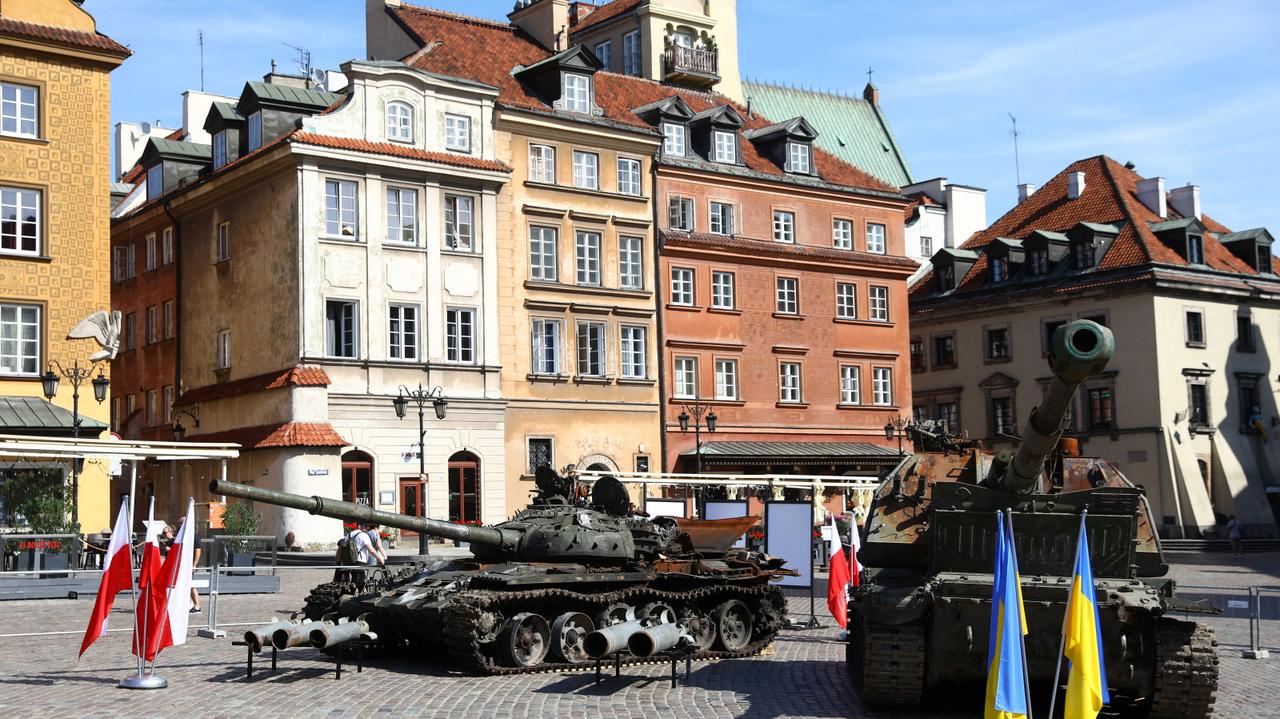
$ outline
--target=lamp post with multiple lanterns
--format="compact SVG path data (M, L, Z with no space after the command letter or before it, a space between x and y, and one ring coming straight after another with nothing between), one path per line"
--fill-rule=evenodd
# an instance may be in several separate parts
M911 422L909 418L895 417L888 420L884 428L885 435L887 440L893 439L896 433L898 441L898 452L900 456L904 454L903 449L903 438L906 433L906 429L910 426Z
M405 419L411 400L417 407L419 436L418 440L419 474L420 480L426 480L424 443L425 433L425 408L429 403L433 408L437 419L442 420L446 417L448 401L443 395L443 389L439 386L426 390L420 383L415 391L403 385L399 386L399 395L391 400L398 419ZM419 554L428 555L428 534L419 531Z
M50 359L46 372L41 377L43 395L51 402L57 394L60 379L64 378L68 380L72 387L73 438L79 439L82 422L79 412L80 385L86 380L90 380L96 401L100 404L105 401L110 381L105 375L99 362L94 362L82 368L78 359L69 367L65 367L56 360ZM78 487L79 461L73 460L71 464L72 520L78 524ZM99 372L96 377L91 377L96 366Z
M700 435L704 424L708 433L716 432L718 417L710 406L703 404L696 400L691 404L683 404L678 419L682 434L690 430L691 419L695 438L695 459L696 473L700 475L702 471L702 444ZM698 485L697 491L699 516L703 515L705 503L705 489L704 485Z

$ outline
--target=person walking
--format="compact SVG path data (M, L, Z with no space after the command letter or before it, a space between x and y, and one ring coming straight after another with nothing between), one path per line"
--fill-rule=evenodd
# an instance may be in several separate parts
M387 557L380 544L373 539L373 534L376 530L377 525L372 523L365 523L357 531L353 532L353 539L357 564L369 566L381 566L385 565Z
M1231 515L1227 523L1226 527L1232 550L1234 557L1240 557L1242 550L1242 525L1235 515Z

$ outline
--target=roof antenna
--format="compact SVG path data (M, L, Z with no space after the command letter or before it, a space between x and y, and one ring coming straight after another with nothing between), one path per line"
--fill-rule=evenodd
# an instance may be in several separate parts
M311 52L304 48L292 45L288 43L282 43L294 50L297 54L296 61L303 77L310 77L312 72L311 56Z
M204 70L204 48L203 31L201 28L198 32L198 39L200 62L200 89L202 93L205 89L204 84L205 75Z
M1018 138L1021 133L1017 128L1017 124L1016 117L1011 113L1007 113L1011 119L1012 127L1010 134L1013 138L1015 154L1015 163L1016 181L1018 185L1021 185L1020 172L1020 165L1018 143Z

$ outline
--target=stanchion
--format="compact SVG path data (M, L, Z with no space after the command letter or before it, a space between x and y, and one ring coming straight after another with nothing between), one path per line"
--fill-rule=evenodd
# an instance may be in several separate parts
M217 617L219 590L220 565L215 563L211 568L208 603L208 623L206 628L198 630L198 636L205 638L222 638L226 637L226 631L217 628Z
M1269 659L1269 650L1261 648L1261 588L1256 586L1250 586L1249 590L1251 610L1249 619L1250 639L1250 647L1241 653L1242 658L1253 659Z

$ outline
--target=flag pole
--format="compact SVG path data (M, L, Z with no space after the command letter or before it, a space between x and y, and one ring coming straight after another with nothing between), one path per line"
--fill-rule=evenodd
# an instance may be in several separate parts
M167 680L144 673L146 646L140 646L137 674L120 680L118 686L122 688L133 689L155 689L167 686ZM131 540L134 523L133 503L137 477L137 461L130 461L131 469L129 504L129 520L130 548L129 555L131 580L135 597L134 606L134 634L136 639L138 633L139 621L137 614L138 598L138 581L133 577L132 556L132 544ZM139 644L146 644L145 629L146 616L143 616L143 638Z
M1078 534L1072 567L1073 584L1068 587L1068 601L1064 613L1063 624L1060 639L1060 643L1055 670L1053 675L1051 700L1049 717L1052 718L1056 703L1062 661L1065 648L1065 637L1067 618L1069 613L1074 581L1075 571L1079 561L1080 539ZM1081 513L1079 533L1085 532L1086 523L1087 507Z
M1019 636L1022 662L1024 669L1023 673L1024 679L1024 691L1027 703L1027 719L1033 719L1030 680L1030 675L1025 643L1025 636L1020 629ZM1017 553L1012 521L1012 509L1007 511L1006 524L1010 550L1013 554L1015 569L1018 570L1016 557ZM1017 595L1020 603L1018 608L1020 623L1025 622L1025 606L1021 599L1020 587L1018 587ZM1020 571L1015 571L1015 578L1020 584ZM1049 716L1052 719L1052 711Z

